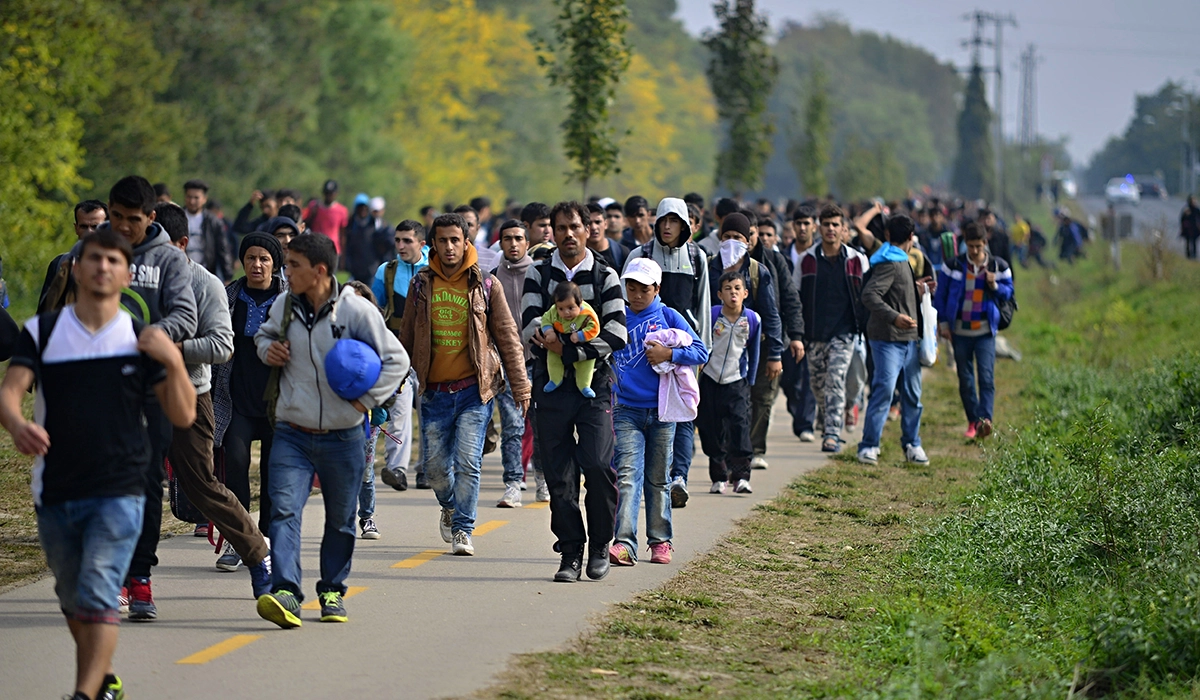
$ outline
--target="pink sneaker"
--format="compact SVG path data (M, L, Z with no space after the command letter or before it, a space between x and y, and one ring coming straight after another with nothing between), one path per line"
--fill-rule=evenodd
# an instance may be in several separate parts
M650 562L658 564L671 564L673 548L669 542L661 543L650 545L651 557Z
M636 563L628 546L618 542L610 546L609 551L609 560L611 564L619 566L634 566Z
M964 433L964 436L968 439L975 439L977 435L977 428L976 423L972 422L973 423L969 423L968 427Z

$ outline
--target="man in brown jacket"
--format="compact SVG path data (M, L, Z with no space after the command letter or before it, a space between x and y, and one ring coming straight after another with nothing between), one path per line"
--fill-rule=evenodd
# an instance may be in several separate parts
M444 214L434 219L431 236L432 254L428 268L420 269L410 284L407 308L400 331L400 341L409 352L421 391L421 444L423 468L441 506L440 531L455 555L474 555L471 535L475 524L484 440L494 398L505 390L505 373L511 384L513 396L522 414L528 411L531 393L517 327L498 279L479 270L477 253L467 236L467 223L460 214Z

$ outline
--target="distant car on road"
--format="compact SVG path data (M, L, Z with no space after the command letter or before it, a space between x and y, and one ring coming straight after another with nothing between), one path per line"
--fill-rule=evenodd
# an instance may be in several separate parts
M1120 203L1138 204L1140 200L1140 194L1139 189L1132 175L1128 175L1124 177L1115 177L1109 180L1105 188L1105 197L1108 204L1113 205Z
M1141 197L1167 200L1168 194L1164 180L1160 177L1152 175L1134 175L1133 177L1139 191Z
M1058 183L1060 196L1070 199L1075 199L1078 193L1078 188L1072 174L1068 171L1054 171L1052 175L1053 179Z

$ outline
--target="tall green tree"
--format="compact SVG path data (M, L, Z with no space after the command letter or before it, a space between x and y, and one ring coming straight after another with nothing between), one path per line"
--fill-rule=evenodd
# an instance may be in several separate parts
M766 17L755 12L754 0L719 0L713 5L719 28L716 32L706 32L703 42L710 52L710 61L707 70L710 86L717 104L719 118L727 128L727 135L717 159L716 184L727 186L735 195L761 187L764 180L766 164L771 155L774 124L768 112L768 100L778 76L779 64L766 40L769 25Z
M834 126L827 77L823 65L819 63L813 67L808 86L808 97L805 103L803 133L793 149L793 163L800 180L803 194L809 197L821 197L829 191L827 172L831 159L833 130Z
M565 153L576 167L568 176L581 184L584 200L587 196L589 181L618 171L619 147L615 130L610 122L610 107L615 100L617 87L630 62L630 49L626 39L629 13L624 0L554 0L559 12L554 24L554 40L552 44L539 41L539 63L546 68L551 85L564 88L569 96L567 115L561 124Z
M993 161L994 156L990 130L991 112L987 103L981 66L974 64L965 91L963 107L959 115L957 125L958 147L952 180L953 189L963 197L971 199L992 197L995 190Z

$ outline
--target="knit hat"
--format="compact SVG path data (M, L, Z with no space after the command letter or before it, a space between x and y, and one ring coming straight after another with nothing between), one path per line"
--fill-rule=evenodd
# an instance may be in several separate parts
M243 238L239 248L238 260L243 262L249 248L255 246L263 248L270 254L273 260L273 270L277 272L283 267L283 250L279 242L273 235L259 231L255 231L248 234Z
M728 215L723 219L720 230L722 234L728 231L734 231L739 233L749 241L750 235L750 225L749 221L743 214L735 212Z
M356 400L365 394L378 380L381 370L381 359L372 347L361 341L348 338L339 339L326 355L324 362L326 377L330 386L338 396L348 401Z

